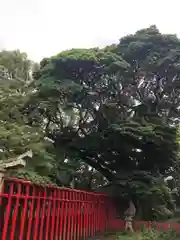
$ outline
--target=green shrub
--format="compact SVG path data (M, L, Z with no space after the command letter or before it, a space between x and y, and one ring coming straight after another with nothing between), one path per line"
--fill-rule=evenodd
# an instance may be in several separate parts
M160 232L159 232L153 229L148 229L147 231L147 229L143 231L140 238L142 240L176 240L180 238L179 234L174 231L162 232L164 231Z

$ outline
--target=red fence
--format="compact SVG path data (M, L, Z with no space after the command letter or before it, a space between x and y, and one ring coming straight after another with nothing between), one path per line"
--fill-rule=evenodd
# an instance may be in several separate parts
M61 188L50 186L35 185L26 181L14 179L6 179L3 187L3 191L0 195L0 240L81 240L79 239L85 240L86 238L108 230L124 230L125 221L116 218L116 209L108 196L101 194L91 193L69 189ZM159 231L173 229L180 233L180 224L172 223L158 223L135 221L134 224L134 229L138 230L143 227L148 228L155 228Z
M12 179L6 179L3 187L3 191L0 195L0 232L1 240L63 240L74 240L85 239L90 236L93 236L108 229L113 227L113 221L115 214L115 210L110 200L106 195L86 192L69 189L59 188L51 186L46 186L36 185L22 180Z

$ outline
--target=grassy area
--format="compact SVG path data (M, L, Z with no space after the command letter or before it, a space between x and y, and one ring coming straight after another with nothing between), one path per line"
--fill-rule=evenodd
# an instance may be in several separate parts
M128 233L109 233L107 234L106 234L103 236L91 239L92 240L133 240L131 239L135 240L139 240L138 236L140 235L137 233L132 233L134 234Z
M170 231L166 233L164 232L158 232L152 229L148 229L150 230L145 230L141 232L137 233L121 233L116 235L116 238L112 238L113 240L178 240L180 239L180 235L175 232L172 232ZM110 238L108 239L108 240L112 239Z
M112 234L108 234L102 237L96 238L93 240L178 240L180 239L180 235L179 235L175 232L171 232L171 231L167 233L163 232L158 232L154 230L143 230L142 232L136 233L125 233L127 232L122 233Z
M132 233L134 234L130 233L129 234L127 233L120 233L118 234L117 234L113 240L142 240L141 235L140 233Z

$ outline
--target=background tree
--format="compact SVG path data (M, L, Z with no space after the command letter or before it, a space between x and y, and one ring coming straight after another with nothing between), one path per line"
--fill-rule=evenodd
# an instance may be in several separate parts
M11 79L17 79L23 81L28 81L32 80L32 72L37 70L38 68L38 64L33 62L34 61L29 60L27 54L18 50L10 51L8 51L4 50L0 52L0 65L2 69L2 67L8 72L8 78ZM7 75L5 76L6 78L7 76Z
M132 79L128 86L125 80L127 70L130 66L116 55L95 49L91 49L87 60L87 50L85 56L83 50L74 50L63 53L50 61L40 70L37 83L40 90L36 96L47 98L47 94L52 94L48 103L54 106L56 101L56 110L48 105L47 109L48 113L41 109L41 111L48 120L48 127L46 128L48 136L53 139L56 145L67 146L68 144L72 151L78 152L80 158L84 159L87 163L100 171L112 181L113 177L112 171L122 169L124 172L123 164L127 164L128 170L132 162L134 169L138 168L144 170L154 171L155 167L160 172L162 165L167 170L176 159L176 128L170 127L165 121L160 119L162 109L155 109L156 104L154 100L149 99L144 90L147 86L141 86ZM170 154L161 155L164 152L159 152L160 156L159 161L167 155L167 165L161 163L158 165L157 159L153 162L151 154L153 154L151 150L156 148L155 138L157 138L157 144L163 144L170 145L165 139L171 139L173 144L171 145ZM77 116L75 121L70 121L68 126L63 124L62 115L70 113ZM108 152L107 145L112 152L113 138L118 144L121 140L121 146L118 145L115 149L114 154ZM122 160L118 169L116 163L109 163L113 158ZM156 86L149 86L147 91L152 91L156 92ZM137 162L143 159L144 163L143 167ZM157 85L158 80L154 79L154 85ZM151 167L146 166L148 161ZM146 157L152 159L147 161ZM141 96L138 95L141 90ZM116 140L119 135L119 141ZM114 62L111 62L112 58ZM156 156L157 152L154 152Z
M14 52L5 51L0 53L1 68L0 75L0 123L1 121L0 130L0 159L6 161L10 158L15 157L23 153L28 150L32 150L34 155L32 159L28 161L28 163L26 167L17 171L11 171L9 175L17 177L21 177L37 182L45 183L49 183L52 181L48 177L49 172L50 172L53 160L53 148L52 143L46 140L45 135L41 130L36 127L32 127L28 125L27 116L22 114L22 109L33 93L34 89L29 83L30 78L26 79L23 78L29 74L30 69L25 69L27 70L26 74L21 72L21 68L18 64L22 64L16 59L11 59ZM15 75L12 74L13 70ZM17 73L19 77L15 74Z
M126 193L130 196L134 195L138 199L137 183L136 178L143 185L146 181L145 175L151 178L163 178L166 174L174 171L179 166L177 154L178 148L176 123L179 118L179 92L178 88L179 72L178 66L169 69L169 63L166 64L165 58L169 52L169 47L176 57L175 61L171 53L169 57L171 62L176 65L178 61L178 48L179 40L174 36L161 34L156 27L152 27L138 31L135 35L128 36L120 40L120 44L101 49L74 49L63 52L52 58L43 60L40 65L40 70L34 74L36 80L35 84L37 89L36 95L27 107L31 123L42 126L42 121L46 120L47 125L43 126L49 138L53 139L55 149L62 147L66 157L71 157L84 162L101 173L112 185L116 183L120 186L124 184ZM155 62L151 65L154 56L159 54ZM150 181L146 186L147 191L149 187Z

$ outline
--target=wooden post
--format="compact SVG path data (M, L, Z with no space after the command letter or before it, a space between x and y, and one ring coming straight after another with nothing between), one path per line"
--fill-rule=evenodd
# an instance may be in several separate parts
M4 161L0 161L0 193L2 192L2 188L4 183L4 179L6 172L8 172L10 170L18 168L25 167L26 165L26 160L23 159L26 157L32 158L33 154L32 151L28 151L23 154L18 156L18 157L7 159L9 160Z

